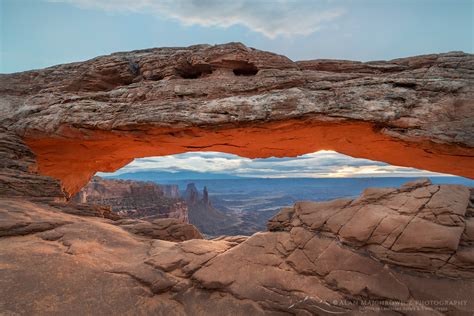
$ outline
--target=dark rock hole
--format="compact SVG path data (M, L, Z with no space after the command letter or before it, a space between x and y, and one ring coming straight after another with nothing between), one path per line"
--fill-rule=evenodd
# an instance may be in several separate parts
M196 79L201 77L205 75L211 74L212 72L211 66L206 64L202 64L200 65L189 65L176 70L178 75L182 78L185 79Z
M238 67L233 69L233 73L238 76L253 76L257 74L259 70L253 64L247 63L245 64L243 64Z
M396 87L407 88L411 89L416 88L417 84L412 82L397 82L392 84L394 85L392 86Z
M138 76L140 73L140 67L138 63L137 62L129 61L128 66L130 71L134 76Z
M154 74L150 75L147 79L153 81L158 81L163 79L164 78L163 75L159 74Z

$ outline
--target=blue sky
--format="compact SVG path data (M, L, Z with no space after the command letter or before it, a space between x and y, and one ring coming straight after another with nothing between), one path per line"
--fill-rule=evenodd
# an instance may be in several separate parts
M290 0L91 0L0 0L0 52L0 74L45 67L61 63L84 60L112 52L164 46L186 46L198 43L208 43L212 44L239 41L250 46L283 54L294 60L325 58L364 60L388 59L413 55L458 50L473 53L473 0L467 0Z
M57 64L84 60L114 52L166 46L185 46L202 43L214 44L238 41L249 46L282 54L294 60L325 58L368 61L458 50L473 53L473 0L232 0L0 0L0 74L46 67ZM322 177L400 175L428 175L423 171L396 167L377 162L353 158L332 152L320 152L296 158L252 160L222 153L191 153L173 156L138 159L118 172L155 169L162 170L189 170L211 172L228 172L244 176L299 176Z

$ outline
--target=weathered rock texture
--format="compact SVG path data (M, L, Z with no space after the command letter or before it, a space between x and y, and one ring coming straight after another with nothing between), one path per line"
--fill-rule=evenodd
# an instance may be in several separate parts
M394 264L441 276L474 279L474 254L472 230L474 210L469 198L474 198L474 191L462 185L433 185L426 178L406 184L399 189L387 188L368 188L357 200L342 199L325 202L297 202L294 207L285 209L269 221L268 228L272 231L297 231L302 228L329 238L337 238L343 244L365 251L382 262Z
M179 198L179 191L177 185L159 185L153 182L149 182L114 179L105 179L95 176L91 180L82 190L72 197L71 201L75 202L110 206L114 212L123 217L136 218L140 218L149 220L163 218L174 218L184 222L188 222L188 208L185 202Z
M203 238L201 234L194 225L189 224L173 218L166 219L159 219L151 221L147 221L130 219L125 219L115 222L115 224L137 235L149 237L155 239L171 241L183 241L193 239L201 239Z
M87 61L8 75L0 75L1 125L22 138L37 156L38 169L41 174L59 179L69 195L79 191L96 171L111 171L121 167L137 157L154 156L201 150L227 152L249 157L293 156L328 148L352 156L384 161L393 164L474 177L474 110L474 55L457 52L421 56L368 63L326 60L294 62L285 57L232 43L218 46L200 45L184 48L162 48L112 54ZM48 190L41 194L53 194Z
M49 199L53 199L64 200L65 194L62 189L59 181L50 177L38 174L37 170L38 168L34 154L28 146L18 136L11 132L0 129L0 196L43 197Z
M236 236L204 241L193 226L169 218L150 222L113 218L111 209L66 203L65 198L79 191L96 171L113 171L135 158L201 150L223 151L249 157L292 156L324 149L400 165L474 177L473 99L474 56L458 52L368 63L320 60L295 63L281 56L248 48L240 44L225 45L154 49L114 54L84 62L8 75L0 75L0 260L0 309L2 314L139 315L303 315L379 313L469 315L474 309L474 238L472 189L449 185L435 186L424 180L395 189L369 189L358 200L345 199L321 203L302 202L282 211L269 222L270 231L248 237Z
M302 202L282 211L269 224L271 231L256 234L250 237L223 237L212 240L194 239L181 242L170 242L157 239L153 228L133 220L112 220L64 213L59 206L19 199L0 199L0 296L1 311L6 314L73 314L204 315L373 315L469 315L473 309L474 275L473 192L465 187L454 185L432 185L427 181L419 181L394 189L368 189L356 200L344 199L318 203Z
M215 208L212 204L209 198L207 188L204 186L202 196L198 191L194 183L189 183L187 186L183 196L188 207L189 222L196 226L199 230L201 232L208 236L216 236L229 234L232 226L238 224L240 221L238 217L234 214L229 212L225 213Z

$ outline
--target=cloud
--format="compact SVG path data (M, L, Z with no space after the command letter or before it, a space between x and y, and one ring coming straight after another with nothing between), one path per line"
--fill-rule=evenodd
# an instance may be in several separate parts
M331 0L275 0L271 1L259 0L231 0L227 1L217 0L48 0L52 2L58 2L69 3L84 8L90 8L110 11L148 13L176 20L185 25L196 25L210 27L214 26L227 28L236 25L241 25L273 39L279 36L308 35L318 30L327 23L331 22L344 14L344 9L337 6Z
M175 171L183 170L201 172L211 172L216 173L237 170L245 164L252 161L248 158L244 158L234 155L219 153L186 153L177 155L173 155L161 157L152 157L136 159L131 163L120 170L121 173L126 172L132 172L148 170Z
M192 171L210 173L224 173L248 177L271 177L275 178L286 177L364 177L387 176L434 176L438 174L416 169L394 166L381 162L355 158L332 151L321 151L314 153L292 158L281 158L253 159L241 157L235 155L216 152L190 152L176 155L136 159L130 164L115 173L146 171L166 171L170 172L187 171Z

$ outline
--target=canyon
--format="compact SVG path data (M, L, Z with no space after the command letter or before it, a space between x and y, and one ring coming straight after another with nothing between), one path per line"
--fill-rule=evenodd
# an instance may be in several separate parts
M158 185L152 182L142 182L126 180L110 180L95 176L91 180L84 188L71 198L71 202L110 206L117 215L122 217L148 219L173 218L186 223L188 222L188 208L184 201L180 199L179 187L171 185Z
M204 186L202 194L198 191L194 183L188 183L185 191L181 194L177 185L170 185L158 184L151 181L140 181L116 179L105 179L95 175L87 185L72 197L69 202L73 208L79 205L92 205L110 210L110 217L125 219L137 219L145 221L152 221L166 218L175 219L179 222L192 224L203 234L208 237L216 237L222 235L250 235L260 230L261 222L265 223L270 218L270 214L255 212L242 215L221 205L225 212L213 206L207 188ZM255 218L261 218L258 222Z
M371 62L320 60L294 62L283 56L250 48L236 42L222 45L197 45L184 48L159 48L111 54L87 61L0 76L0 312L7 314L268 315L399 314L469 315L474 309L474 230L473 189L462 185L434 184L423 178L396 188L367 188L358 198L339 199L326 202L299 202L278 212L268 223L268 230L248 236L223 236L206 240L195 227L173 217L148 220L116 217L112 208L70 200L98 172L115 171L138 157L158 156L193 151L220 151L247 157L295 156L323 149L398 165L474 178L474 55L454 52ZM194 202L209 205L204 193Z

